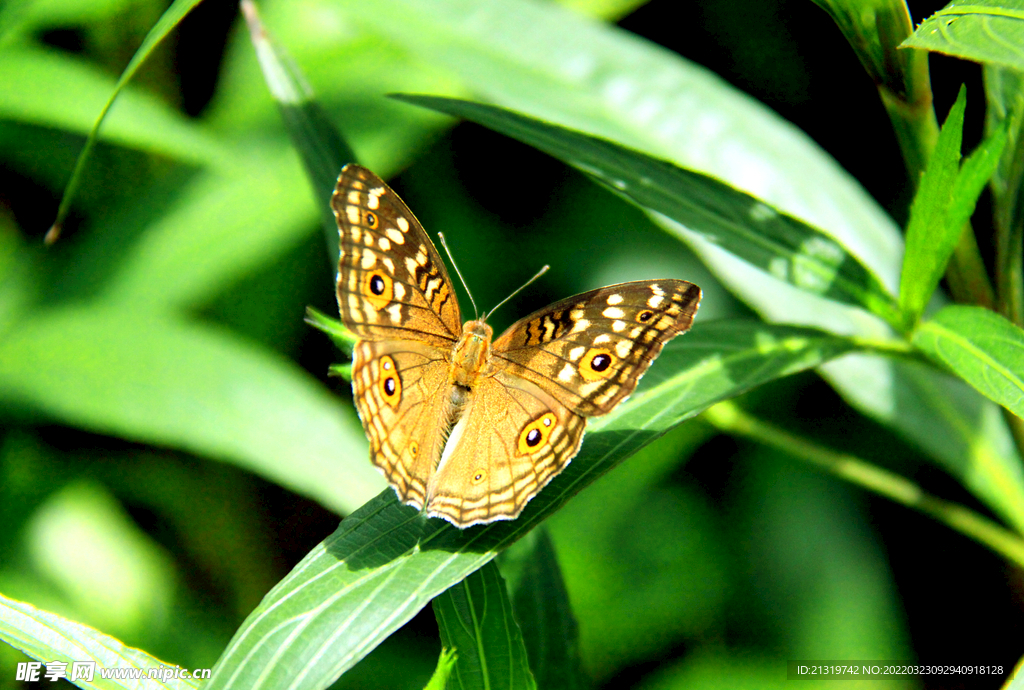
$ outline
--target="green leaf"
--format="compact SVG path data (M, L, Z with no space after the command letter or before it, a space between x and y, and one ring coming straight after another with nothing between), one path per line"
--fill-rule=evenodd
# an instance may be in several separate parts
M1024 417L1024 331L997 314L979 307L961 306L950 306L941 310L932 319L921 324L914 333L913 343L930 357L953 371L985 396L1005 407L1019 417Z
M457 654L455 650L446 649L442 648L441 654L439 655L437 667L434 672L424 690L445 690L449 678L455 666L457 659Z
M99 669L176 669L175 665L166 663L139 650L128 647L116 639L87 626L35 607L0 595L0 639L41 662L57 661L66 663L67 678L72 676L74 662L95 662L95 669L91 683L79 678L74 683L80 687L102 689L131 689L168 688L183 690L200 687L199 682L190 678L170 678L166 681L154 679L118 680L100 678ZM13 677L14 669L5 669L9 679ZM40 674L41 680L46 670L45 665Z
M432 600L443 647L456 650L458 658L447 687L456 690L536 690L537 685L530 671L522 635L513 615L505 582L494 563L488 563Z
M964 113L966 104L966 89L963 85L942 129L913 203L907 231L907 246L901 278L900 303L906 326L911 327L922 314L967 226L981 192L998 166L1007 138L1006 127L1001 127L993 132L963 164L959 165Z
M342 513L349 512L381 489L383 481L367 462L364 434L354 416L344 414L344 406L293 364L230 335L197 325L114 310L73 308L45 313L24 323L0 342L0 398L8 405L26 406L57 420L89 430L229 460Z
M517 551L517 576L510 579L515 617L520 626L528 655L530 668L539 688L560 688L564 690L577 690L586 686L582 675L579 651L579 634L553 544L547 530L542 526L504 553L503 558ZM502 560L502 571L506 572L506 562Z
M559 4L572 9L577 12L588 15L613 21L620 19L634 11L644 4L647 0L558 0Z
M98 138L98 132L119 93L156 47L184 18L202 0L175 0L148 33L119 78L88 135L84 146L78 157L76 164L61 201L54 227L57 232L67 214L85 168L85 164Z
M594 21L548 3L496 0L481 5L471 0L380 0L372 5L356 0L338 3L350 16L431 64L449 68L480 96L522 113L611 140L681 166L709 174L827 232L866 263L892 291L897 285L902 239L898 228L844 170L809 138L773 112L699 66L619 28ZM790 317L805 310L804 304L782 303L758 284L739 293L761 301ZM737 290L754 271L744 265L729 285Z
M888 320L895 320L895 302L875 276L837 242L816 229L774 209L759 200L710 177L684 169L611 142L551 124L501 108L473 102L433 97L400 95L396 98L455 116L464 117L543 150L590 175L645 208L666 215L714 243L776 277L811 293L865 308Z
M1019 0L974 0L968 4L952 2L921 23L911 37L904 41L901 47L921 48L983 63L992 63L1024 71L1024 3Z
M267 86L278 105L291 141L300 154L316 200L323 202L318 204L332 267L337 265L339 248L337 224L328 202L333 192L339 172L344 165L355 160L355 155L319 103L299 69L281 48L274 43L260 21L253 2L246 0L241 5Z
M425 519L417 510L400 504L389 488L344 520L336 533L311 552L263 601L244 623L220 659L208 688L324 688L413 616L434 597L490 561L499 552L531 530L577 492L643 446L712 403L778 377L813 367L854 347L853 341L811 330L752 322L715 322L697 325L690 333L671 342L644 378L640 391L614 413L591 422L580 455L529 503L519 519L460 530L439 519Z
M329 336L334 344L346 354L350 355L358 337L344 326L342 322L327 315L312 307L307 307L306 323Z
M36 49L15 48L0 51L0 82L3 86L3 96L0 100L0 117L36 126L56 128L83 135L90 133L95 117L114 86L114 80L82 61L68 56ZM126 89L116 109L112 111L100 138L105 141L190 163L224 165L229 151L196 124L141 90Z
M946 222L953 188L959 168L963 121L966 104L966 88L962 85L958 97L948 115L921 181L912 206L907 231L907 247L904 257L900 288L900 306L905 318L905 324L908 328L915 323L935 289L963 229L962 225L952 227Z
M101 289L100 296L105 302L122 304L132 310L166 311L170 307L193 307L204 304L261 265L298 244L308 233L316 214L298 162L291 151L252 150L245 167L200 172L175 195L167 208L143 229L138 240L130 246Z

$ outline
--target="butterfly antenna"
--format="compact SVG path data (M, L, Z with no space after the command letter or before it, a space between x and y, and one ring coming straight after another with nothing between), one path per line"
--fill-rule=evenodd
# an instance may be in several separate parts
M506 303L513 297L534 282L543 275L550 269L550 265L544 265L538 272L521 286L514 291L484 315L484 320L490 317L498 308Z
M474 320L478 319L478 311L477 306L468 285L462 275L447 244L443 233L439 232L438 235L442 246L445 250L450 262L461 282L467 294L474 309Z

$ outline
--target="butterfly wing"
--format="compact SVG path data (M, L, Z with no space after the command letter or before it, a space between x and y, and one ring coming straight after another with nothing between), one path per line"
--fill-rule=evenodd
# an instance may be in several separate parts
M459 421L453 429L438 466L429 483L425 510L429 516L445 518L460 528L501 519L515 519L526 505L578 452L585 426L585 419L571 411L554 396L530 381L503 371L499 371L492 376L481 379L473 391Z
M438 357L432 346L412 341L364 341L357 342L353 352L352 382L354 400L371 448L371 461L380 469L402 502L422 509L427 493L427 485L442 446L447 425L440 402L446 398L450 387L448 363Z
M701 298L700 288L683 280L663 280L620 284L585 293L551 305L514 324L492 346L492 373L478 382L459 421L452 432L440 462L429 483L425 509L429 515L442 517L461 527L519 516L526 504L578 453L587 417L607 413L634 391L638 381L667 341L689 328Z
M380 469L403 502L421 508L450 421L446 418L451 350L462 331L459 310L446 270L425 231L402 200L378 177L363 167L351 163L342 170L331 203L339 226L340 254L337 282L339 310L343 323L360 337L353 352L352 382L355 404L371 447L371 461Z
M421 225L403 201L375 174L357 164L349 164L341 171L331 203L339 227L340 255L337 279L337 296L341 318L347 327L362 338L378 340L389 339L407 339L429 343L448 351L462 332L459 308L444 265Z
M634 281L610 286L568 298L536 312L510 326L493 344L493 356L507 365L509 373L525 378L548 392L576 414L586 417L606 414L633 392L640 378L668 340L689 329L701 299L701 291L696 285L682 280Z

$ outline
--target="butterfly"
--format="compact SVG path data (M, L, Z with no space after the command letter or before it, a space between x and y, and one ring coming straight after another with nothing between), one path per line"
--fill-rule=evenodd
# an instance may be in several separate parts
M404 503L461 528L518 517L527 503L566 466L579 451L588 417L607 414L625 399L667 341L690 328L702 291L692 283L673 279L622 283L594 290L555 303L517 321L495 340L485 318L463 322L447 271L426 232L403 201L376 174L354 163L343 168L330 202L339 227L340 243L337 295L341 320L359 338L353 350L352 385L355 404L370 444L371 458Z

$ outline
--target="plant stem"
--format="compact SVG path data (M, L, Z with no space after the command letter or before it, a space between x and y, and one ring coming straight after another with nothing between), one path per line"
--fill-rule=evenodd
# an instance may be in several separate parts
M976 305L991 309L996 307L995 293L979 250L973 229L968 222L964 228L949 263L946 274L947 283L954 298L957 302Z
M928 515L989 548L1015 564L1024 567L1024 541L1017 535L998 524L961 505L929 495L916 484L903 477L845 453L840 453L790 433L750 415L729 400L713 406L703 413L703 418L723 432L745 437L777 449L818 466L847 481Z

